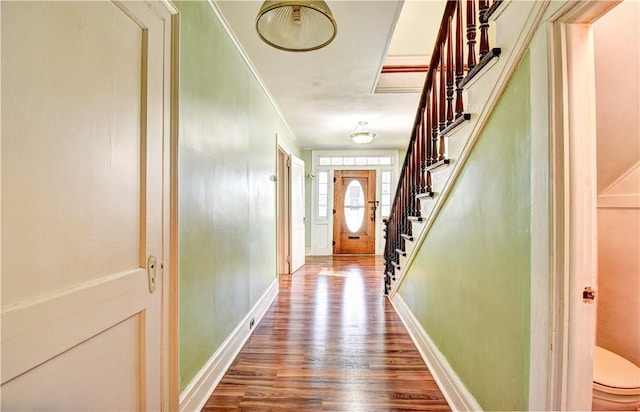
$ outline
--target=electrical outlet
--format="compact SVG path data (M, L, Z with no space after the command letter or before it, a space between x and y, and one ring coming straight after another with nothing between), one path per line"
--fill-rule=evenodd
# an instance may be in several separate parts
M255 323L255 318L252 318L250 321L250 325L249 323L250 329L252 329Z

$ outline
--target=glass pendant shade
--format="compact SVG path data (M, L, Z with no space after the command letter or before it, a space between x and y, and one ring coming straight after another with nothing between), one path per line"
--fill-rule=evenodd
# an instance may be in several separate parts
M358 144L367 144L372 142L376 135L376 134L367 130L366 129L367 122L361 120L356 128L351 134L350 136L353 141Z
M326 46L335 38L337 31L336 23L330 9L324 1L265 1L256 17L256 30L261 39L271 46L281 50L299 52L315 50Z

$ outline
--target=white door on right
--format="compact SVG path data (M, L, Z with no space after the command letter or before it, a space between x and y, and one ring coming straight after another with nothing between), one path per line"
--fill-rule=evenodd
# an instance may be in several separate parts
M290 199L291 205L290 209L291 223L291 235L290 239L291 255L291 272L294 272L304 265L305 261L305 188L304 161L291 154L290 181L290 188L291 192Z

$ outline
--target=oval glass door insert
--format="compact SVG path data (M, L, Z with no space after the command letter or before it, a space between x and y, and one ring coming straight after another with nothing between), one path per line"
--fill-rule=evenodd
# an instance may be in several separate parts
M363 188L359 181L354 180L349 183L345 192L344 207L344 214L347 227L352 233L357 232L362 225L365 213L365 202Z

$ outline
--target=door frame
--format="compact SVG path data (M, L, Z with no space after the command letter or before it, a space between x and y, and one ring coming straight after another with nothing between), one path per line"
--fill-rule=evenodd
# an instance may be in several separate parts
M179 380L179 254L179 92L180 88L179 73L180 52L179 48L180 14L176 7L169 1L160 2L171 15L170 26L170 86L165 93L169 93L169 122L168 129L169 139L168 150L165 150L165 162L169 167L165 171L169 187L168 204L165 220L169 222L168 235L168 248L165 248L163 279L164 288L162 317L163 315L162 351L163 357L161 365L162 376L162 410L173 411L179 410L180 385Z
M290 151L282 142L277 142L276 149L276 190L277 238L277 274L291 274L291 239L290 232L291 224L289 191L290 193L290 178L289 173ZM276 134L276 141L278 140Z
M595 304L583 302L582 293L584 286L595 286L597 278L597 193L594 50L592 31L592 23L618 4L618 0L571 3L551 24L550 46L552 67L551 80L551 171L552 175L551 202L551 250L550 319L550 343L552 350L549 358L547 410L591 410L593 373L593 353L595 345Z
M367 178L367 185L364 194L365 201L364 206L364 210L363 223L369 236L373 238L371 243L368 247L373 251L370 253L362 253L365 254L375 254L376 250L375 246L377 238L376 228L378 217L377 206L374 210L374 220L372 225L367 219L372 208L370 204L369 196L373 191L373 201L377 202L377 170L373 169L357 170L334 169L333 188L334 193L333 200L333 210L336 212L331 214L334 216L332 224L333 242L333 255L349 255L349 253L336 253L336 245L339 250L342 250L342 242L340 233L343 228L341 223L334 217L340 216L340 220L344 220L344 198L348 185L344 186L341 182L338 186L338 179L344 178L342 174L344 172L348 175L352 173L366 173L366 177L345 176L357 181L362 178ZM340 198L336 198L336 188L341 188ZM340 177L336 177L336 173L340 174Z
M378 149L370 150L312 150L312 158L311 173L316 178L320 172L328 171L328 204L333 206L333 170L375 170L377 176L382 176L381 172L388 171L392 172L391 196L395 195L400 164L398 150ZM333 237L333 216L330 212L325 219L318 216L318 180L314 178L311 183L311 208L310 212L311 235L310 255L332 255L331 241ZM344 157L346 156L363 157L378 156L390 156L392 160L391 165L364 165L360 166L330 165L319 165L319 157L330 157L332 156ZM381 206L376 212L376 237L375 254L382 254L384 249L382 225ZM381 190L382 178L377 178L376 185L376 193L381 196ZM327 248L323 248L318 245L325 242L326 235L328 242Z

